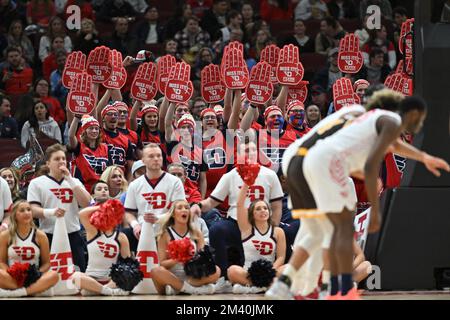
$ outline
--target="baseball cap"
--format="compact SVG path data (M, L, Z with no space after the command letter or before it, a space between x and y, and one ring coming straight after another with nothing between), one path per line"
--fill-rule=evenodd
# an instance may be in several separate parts
M135 173L135 172L141 168L146 166L144 164L142 161L143 160L138 160L133 163L132 170L131 170L133 177Z

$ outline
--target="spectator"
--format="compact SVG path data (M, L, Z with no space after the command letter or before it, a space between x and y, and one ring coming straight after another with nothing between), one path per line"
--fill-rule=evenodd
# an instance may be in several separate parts
M52 48L51 52L44 60L42 65L42 69L44 78L48 81L50 80L50 75L53 71L57 69L58 67L56 59L56 54L59 53L65 53L64 46L64 41L62 37L58 36L56 36L56 37L52 39Z
M112 22L117 23L117 20L121 18L136 17L136 12L132 6L127 2L123 0L113 0L111 1L106 1L101 7L97 14L97 18L102 21L107 22Z
M269 43L272 40L269 33L266 31L261 29L257 32L255 41L253 45L250 49L249 56L257 60L259 60L261 52Z
M33 45L31 41L28 37L23 30L23 26L21 20L13 20L10 26L7 38L8 42L8 46L21 46L23 50L23 56L28 64L33 64L34 58L34 54L35 54Z
M78 32L76 37L74 41L74 50L83 52L87 57L91 51L97 47L102 45L102 40L98 37L98 32L95 27L94 21L90 19L85 18L81 20L81 28Z
M230 35L232 31L238 29L242 29L242 16L239 12L235 10L231 10L227 15L226 21L228 26L224 26L226 27L220 29L220 33L215 37L217 38L221 38L222 43L223 42L228 42L230 39Z
M143 0L124 0L132 6L135 12L140 13L145 13L148 8L148 4L147 1Z
M18 124L19 133L25 122L29 120L33 111L34 104L40 101L40 96L33 91L23 95L19 99L15 111L13 108L12 115L16 120Z
M260 14L262 19L269 22L273 20L290 20L292 17L292 8L290 4L290 1L286 0L261 0L260 3Z
M255 17L254 10L251 3L249 2L244 2L241 9L241 15L242 15L244 31L248 30L246 29L249 28L250 28L255 21Z
M314 79L314 83L318 84L322 87L329 91L331 90L333 85L339 78L343 77L343 73L339 70L338 63L338 58L339 48L332 48L328 53L328 60L329 64L317 72Z
M369 60L370 58L370 63L366 66L365 64L355 78L362 79L366 79L372 85L379 84L383 84L386 78L391 71L390 65L385 64L384 56L384 52L380 49L375 47L370 53Z
M258 31L261 30L265 31L269 36L270 37L271 37L271 33L269 24L266 21L262 20L258 20L254 23L249 25L246 31L245 37L246 41L247 41L251 44L255 43L257 36Z
M220 29L226 26L226 15L228 11L228 0L214 0L212 8L204 13L204 15L201 21L201 27L209 33L211 37L217 35ZM211 40L217 40L215 37Z
M11 105L9 100L6 96L0 95L0 138L8 138L17 139L19 135L18 132L18 128L16 120L10 115L11 111Z
M95 20L95 14L91 1L87 0L66 0L67 2L64 8L64 14L66 21L70 15L67 12L68 7L74 5L78 6L81 10L81 19L88 19Z
M115 30L112 36L109 47L112 49L115 49L121 52L123 57L129 56L133 56L137 53L138 47L138 40L136 36L132 35L129 31L129 23L128 18L120 17L115 20Z
M197 81L201 80L201 72L203 68L212 63L213 63L214 59L214 55L213 51L209 48L208 47L204 47L197 53L195 64L191 73L191 76L192 80L197 80Z
M189 4L190 5L192 9L192 13L200 19L202 19L205 12L206 11L211 8L212 4L213 6L213 1L211 0L187 0L187 4Z
M117 165L113 165L107 167L105 171L101 175L100 180L104 181L108 184L110 196L113 199L119 199L127 191L128 185L127 181L121 168Z
M26 148L30 135L35 135L38 141L42 138L48 138L56 140L55 143L62 143L61 131L58 125L55 120L51 117L49 112L49 108L44 102L39 102L35 104L29 121L26 121L22 129L21 134L21 144L23 148Z
M6 94L10 95L14 95L23 94L29 91L33 80L33 71L25 62L22 56L21 50L17 47L8 47L6 50L7 59L6 63L4 63L0 72L1 79L0 88L4 90Z
M201 121L201 114L202 112L207 106L206 102L204 101L202 97L197 97L193 99L190 110L191 115L193 116L195 121Z
M393 12L394 18L394 44L398 45L401 29L402 24L408 19L407 12L407 10L403 7L398 7L394 8Z
M15 202L22 199L26 199L26 194L24 194L23 190L20 189L20 184L19 177L17 172L14 168L10 167L8 167L0 169L0 177L4 179L8 184L11 193L12 201Z
M144 16L145 20L141 22L141 23L137 25L136 30L137 36L141 45L150 44L163 43L164 30L162 26L158 21L159 14L158 13L158 9L154 6L149 6L146 10Z
M56 57L57 69L52 72L50 76L50 81L51 95L57 98L62 106L65 106L67 96L69 90L63 86L62 81L62 73L64 69L66 60L66 54L63 50L56 53Z
M20 18L19 14L18 14L16 2L11 0L2 0L4 1L0 1L0 29L7 30L9 29L12 22Z
M177 32L181 31L185 26L187 22L187 19L191 18L193 15L191 7L189 4L184 4L184 5L178 8L177 9L173 18L169 20L166 26L165 30L165 34L164 38L166 39L173 38Z
M173 55L177 60L181 60L180 59L178 52L178 42L173 39L166 39L163 45L164 51L163 55L168 55L166 54Z
M364 46L369 40L370 36L369 31L370 33L369 27L368 29L367 24L368 18L371 16L367 15L364 17L363 24L363 25L361 29L357 29L354 33L359 39L360 48L362 49Z
M70 38L66 33L65 26L63 20L56 16L51 18L48 29L47 34L41 37L39 47L39 57L43 62L47 56L51 53L51 47L53 39L58 36L62 37L64 41L64 48L67 53L70 53L72 50L72 42Z
M190 17L187 21L186 27L175 35L175 39L178 43L178 52L184 55L183 59L192 64L194 59L193 55L197 53L201 47L210 46L210 37L208 33L202 30L199 24L198 18L194 17Z
M295 9L295 20L299 19L306 20L310 19L319 20L323 19L329 15L328 9L326 3L322 0L301 0L297 5Z
M321 115L322 118L326 117L328 110L328 105L329 107L327 92L323 87L317 84L316 84L312 86L311 91L311 99L312 103L318 107L320 111Z
M339 46L339 40L345 36L345 32L342 27L335 19L331 17L327 17L321 21L320 28L320 33L316 35L315 42L315 52L323 55L327 55L330 49Z
M372 50L376 47L381 49L385 55L384 60L388 64L391 69L394 69L397 63L396 54L394 45L391 41L387 39L387 32L386 27L382 25L380 30L374 29L369 32L370 36L369 41L364 45L363 50L364 61L367 66L369 63L369 55Z
M34 91L40 96L41 101L45 103L49 108L50 114L57 123L61 126L63 125L66 119L65 113L59 101L54 97L50 95L49 82L43 78L40 78L36 80L34 87Z
M56 10L53 1L43 0L32 0L27 3L26 14L27 24L38 24L42 26L47 26L52 23L51 20L49 24L49 18L56 16Z
M320 110L318 106L314 104L311 104L306 107L306 121L308 125L309 128L313 128L316 124L320 122L321 118L321 114Z
M354 5L353 1L349 0L330 0L327 5L330 15L336 19L336 20L357 18L358 17L355 5Z
M367 8L372 5L375 5L380 7L382 16L387 19L390 20L392 19L392 9L391 4L389 0L362 0L360 3L360 12L361 20L367 13Z
M293 44L299 48L299 53L313 53L315 50L313 40L306 35L306 28L305 24L303 20L296 20L294 26L294 33L290 36L284 40L284 42L280 45L283 46L289 44Z

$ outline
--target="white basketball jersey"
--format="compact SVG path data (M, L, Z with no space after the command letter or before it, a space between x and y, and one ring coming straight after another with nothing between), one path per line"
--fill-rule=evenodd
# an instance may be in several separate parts
M45 175L31 180L28 190L27 201L31 204L37 204L46 209L62 208L66 210L64 217L68 233L76 232L80 230L79 213L79 205L72 190L65 179L58 181L49 176ZM50 218L43 218L39 219L40 229L46 233L53 234L56 217L52 217ZM73 178L78 186L84 189L83 184L78 179Z
M8 265L11 266L16 262L21 263L26 263L33 264L39 267L40 263L40 248L36 241L36 229L32 228L28 236L23 240L16 232L15 240L15 244L11 243L8 248Z
M97 279L104 279L104 280L109 278L110 269L112 265L117 262L120 252L120 244L118 239L119 233L117 229L112 235L108 236L104 233L100 232L91 240L87 243L88 255L88 265L86 270L86 274L93 277Z
M262 234L256 227L252 227L252 234L248 237L242 241L243 249L245 260L244 268L247 269L251 266L252 262L256 261L260 259L265 259L273 263L275 261L276 251L276 241L274 235L274 227L270 226L266 233Z
M172 227L168 227L168 231L171 241L174 240L179 240L183 239L187 237L191 239L192 239L191 235L189 231L184 235L182 236L177 233ZM184 267L182 263L178 263L169 270L178 277L184 280L185 276ZM197 245L195 241L191 240L192 245L193 243L195 253L197 250Z
M393 119L401 126L401 119L399 115L395 113L386 110L374 109L355 119L352 124L340 130L333 135L323 140L318 141L311 151L316 148L324 152L328 152L334 155L332 161L336 162L336 166L343 166L344 170L349 174L358 171L363 171L367 159L372 148L374 142L378 135L376 127L377 120L382 116L387 116Z
M144 175L130 183L125 202L125 207L127 211L138 213L138 222L142 224L144 222L143 215L146 211L155 213L159 217L167 212L172 202L179 200L185 200L184 188L182 182L179 178L172 175L164 171L163 173L156 183L157 184L152 184L150 180Z
M245 206L248 207L254 200L264 200L268 203L282 199L284 194L283 193L281 185L275 172L268 168L261 166L260 171L253 185L249 187L249 190L245 202ZM236 220L237 218L237 211L236 207L239 191L243 184L242 179L235 168L221 177L217 185L209 197L219 202L223 202L228 195L229 205L228 216Z
M353 105L341 109L333 113L322 120L312 128L309 132L293 143L285 150L282 161L282 166L283 174L287 177L287 172L290 161L297 153L300 146L306 141L310 139L317 134L321 137L321 132L331 127L342 119L343 120L351 119L358 116L362 115L366 111L364 107L360 105Z

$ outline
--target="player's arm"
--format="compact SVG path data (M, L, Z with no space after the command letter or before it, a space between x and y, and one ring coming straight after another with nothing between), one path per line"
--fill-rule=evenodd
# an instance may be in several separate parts
M276 104L282 111L283 116L285 113L286 106L288 94L289 87L285 85L282 85L281 88L280 92L276 100Z
M369 232L373 233L379 230L381 223L381 215L379 211L379 202L377 188L377 179L378 177L380 164L384 158L388 147L401 135L401 127L392 117L382 116L377 121L376 126L379 133L378 137L374 143L367 159L364 167L365 183L368 199L371 204L371 211L369 227Z
M281 220L282 206L282 200L275 200L277 201L273 201L270 203L272 212L272 223L276 226L278 226Z
M166 142L169 142L174 140L172 136L173 136L173 130L172 125L174 117L175 107L176 106L175 103L170 103L169 107L165 116L165 138Z
M136 131L138 126L137 123L137 115L139 111L142 104L142 102L138 100L136 100L133 105L130 116L130 129L134 131Z
M246 200L249 187L248 185L244 183L240 189L238 194L237 203L236 201L237 219L238 225L242 235L243 233L245 236L251 232L252 226L248 218L248 210L245 204L245 200Z
M6 271L8 268L8 263L7 265L8 259L8 255L7 251L9 240L9 233L8 231L4 231L0 233L0 270L2 270Z
M50 247L48 239L45 233L40 230L36 229L36 239L40 249L40 264L39 271L43 273L48 271L50 268Z
M393 148L393 152L403 157L417 161L418 161L424 164L428 170L438 177L440 176L439 170L444 170L450 173L450 167L448 163L444 160L440 158L432 156L427 153L416 148L412 145L407 143L399 138L391 145Z
M286 251L286 238L284 232L281 228L277 227L275 227L274 233L275 235L277 247L276 254L276 259L273 264L273 267L276 269L283 265L284 263Z
M79 123L81 119L75 116L71 122L69 130L69 147L71 150L75 150L78 145L78 141L76 137L76 132L78 128Z
M158 256L160 261L160 265L167 269L170 269L178 263L178 261L169 258L167 254L167 247L170 240L170 239L168 234L166 230L161 237L158 242Z
M89 207L82 209L79 213L79 219L83 226L86 231L86 235L88 240L92 239L97 235L98 231L91 223L90 220L91 215L101 207L99 206L91 206L93 207Z
M254 120L257 115L257 106L252 104L250 104L242 120L240 125L240 129L247 131L251 126Z
M120 244L120 253L122 258L127 258L131 256L130 246L129 243L128 239L124 233L120 232L118 238L118 240Z

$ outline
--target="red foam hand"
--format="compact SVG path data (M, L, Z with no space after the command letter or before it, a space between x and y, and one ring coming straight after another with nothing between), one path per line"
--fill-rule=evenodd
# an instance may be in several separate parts
M291 44L284 46L280 51L279 61L277 68L277 79L280 84L287 85L295 85L299 83L303 79L304 71L303 65L299 62L299 52L298 47Z
M271 82L275 84L276 83L278 83L276 72L280 54L280 48L273 44L268 46L267 46L261 51L260 60L260 61L264 61L270 64L272 68L271 73Z
M242 54L243 57L243 44L237 41L232 41L234 42L231 42L227 45L224 48L222 59L220 66L220 74L223 81L224 77L224 71L226 59L226 57L228 53L228 51L234 48L239 50Z
M249 186L253 185L259 173L261 167L259 163L251 164L245 163L247 164L238 164L236 167L238 173L244 182Z
M398 93L403 93L404 81L405 78L404 77L401 73L396 73L389 75L386 79L384 85L388 88L395 91L400 92Z
M68 55L66 61L62 76L62 83L65 88L70 89L73 81L76 75L85 72L86 64L86 55L79 51L74 51Z
M157 69L158 71L157 76L158 88L160 93L164 95L166 90L167 83L169 79L170 71L173 65L175 65L176 61L175 57L171 55L165 55L158 60L157 65Z
M157 68L155 64L150 62L147 62L140 65L137 71L131 87L131 95L135 100L142 101L150 101L156 96L158 89L156 78L156 74Z
M225 93L225 86L221 80L219 67L218 65L210 64L204 68L201 72L201 92L202 96L206 103L216 103L224 99Z
M350 78L339 78L333 85L333 89L334 107L336 111L340 110L343 107L354 104L359 104L360 100L359 96L354 92L352 84Z
M102 83L106 81L110 77L112 69L111 62L111 51L108 47L100 46L91 51L88 57L87 61L87 65L86 69L88 74L92 76L92 81L95 83Z
M272 98L273 89L273 85L270 80L272 67L269 63L261 61L255 65L252 69L250 76L250 80L246 89L246 97L251 103L258 104L264 104Z
M405 96L409 96L413 95L413 90L414 92L413 85L413 79L406 74L403 74L404 81L403 84L403 88L402 92Z
M414 71L413 64L413 57L411 56L405 56L405 62L406 64L405 73L409 75L413 75Z
M298 100L304 103L306 99L308 94L308 90L307 86L309 83L309 81L302 81L298 84L294 86L289 86L288 91L287 105L288 104L294 100Z
M179 103L188 102L192 96L193 92L193 85L190 79L190 72L191 68L190 65L184 62L179 62L172 67L169 75L169 79L167 83L165 95L170 102Z
M116 50L111 50L111 60L112 68L110 76L103 84L106 88L113 89L121 89L125 85L127 78L127 74L126 70L123 66L122 58L122 54Z
M406 56L412 56L413 48L413 34L414 18L410 19L408 19L404 22L402 23L399 41L399 51Z
M92 76L86 73L82 73L77 75L74 80L70 91L67 98L67 105L69 109L72 113L82 115L91 113L95 106L95 96L92 90Z
M170 241L167 247L167 252L170 258L182 263L185 263L189 261L193 256L195 252L195 249L191 241L188 237L186 237L182 239L174 240Z
M400 59L396 68L395 73L402 73L406 72L404 70L404 60L402 59L401 61Z
M241 51L236 48L230 48L227 52L225 64L224 69L224 81L227 88L232 89L242 89L246 88L249 80L249 73Z
M363 65L363 56L360 50L359 42L359 38L355 34L351 33L346 35L340 42L338 57L338 66L341 72L353 74L359 72Z

